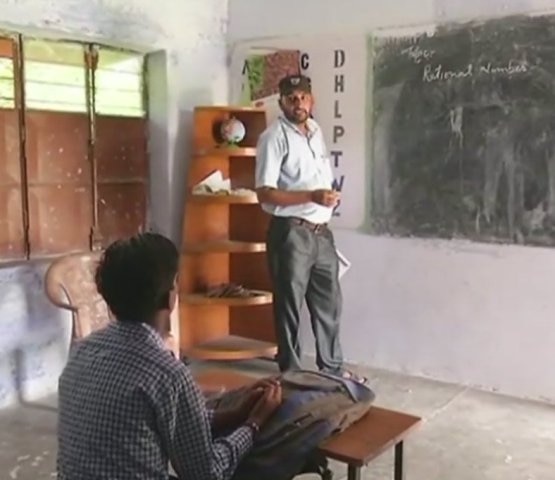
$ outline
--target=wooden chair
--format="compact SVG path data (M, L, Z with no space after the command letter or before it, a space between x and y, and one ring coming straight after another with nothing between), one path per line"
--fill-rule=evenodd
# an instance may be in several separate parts
M368 466L370 462L389 449L394 447L394 480L404 480L406 471L404 463L404 442L407 437L421 422L421 418L400 412L373 406L365 416L342 432L333 436L320 445L320 450L326 457L346 464L348 473L347 480L360 480L363 468ZM213 370L201 372L194 377L205 395L219 392L222 388L229 389L239 388L254 382L255 378L231 371L223 371Z
M45 292L50 301L58 307L70 311L73 318L72 330L74 339L80 339L105 326L112 318L105 302L97 291L94 279L94 273L102 252L92 252L88 253L73 254L58 258L49 267L45 276ZM168 334L165 340L167 345L179 359L178 308L172 313L171 323Z

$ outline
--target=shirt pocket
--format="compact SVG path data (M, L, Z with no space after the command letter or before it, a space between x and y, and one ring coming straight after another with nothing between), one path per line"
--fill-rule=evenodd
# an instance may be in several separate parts
M287 184L292 182L296 182L301 181L303 176L302 167L302 160L300 157L289 154L287 158L284 161L282 167L282 172L283 178Z
M330 158L324 150L321 150L317 155L315 159L315 171L317 168L319 181L322 182L326 185L324 188L329 188L328 183L330 186L333 179L333 171L331 163Z
M311 148L313 152L314 156L314 160L316 164L319 171L328 173L331 167L328 154L322 142L315 140L311 142Z

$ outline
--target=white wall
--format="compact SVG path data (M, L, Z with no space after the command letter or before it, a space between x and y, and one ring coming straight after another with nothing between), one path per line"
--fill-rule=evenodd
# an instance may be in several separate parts
M178 239L180 231L186 168L187 147L192 108L199 104L225 103L227 98L226 39L228 0L0 0L0 27L17 31L81 40L94 40L106 44L137 49L145 52L162 51L152 59L151 89L157 93L151 96L151 181L152 222L157 229ZM0 269L0 319L3 335L0 341L0 408L17 399L19 389L27 400L56 389L57 377L66 359L70 320L69 316L51 307L42 293L42 278L46 264L33 262L26 265Z
M393 0L385 2L365 0L284 0L273 2L254 0L229 0L229 38L231 42L243 39L293 35L304 35L363 31L369 32L374 28L415 25L441 21L446 21L506 15L516 13L535 12L553 8L555 4L553 0Z
M551 249L488 245L457 242L376 237L364 232L342 230L335 232L339 248L354 264L344 279L343 345L346 358L354 362L488 389L530 398L555 400L555 377L550 367L555 340L555 297L552 286L555 275L555 251ZM366 0L284 0L272 3L255 0L230 0L229 38L231 42L266 37L370 32L381 27L395 27L555 9L555 0L435 0L391 0L387 2L373 2ZM302 338L313 353L312 336L306 327Z

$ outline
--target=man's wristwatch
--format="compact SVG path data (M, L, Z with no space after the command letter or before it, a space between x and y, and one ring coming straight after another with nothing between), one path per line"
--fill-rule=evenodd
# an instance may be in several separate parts
M255 422L253 421L249 421L245 423L245 427L246 426L252 430L253 436L253 437L257 435L260 429L259 425Z

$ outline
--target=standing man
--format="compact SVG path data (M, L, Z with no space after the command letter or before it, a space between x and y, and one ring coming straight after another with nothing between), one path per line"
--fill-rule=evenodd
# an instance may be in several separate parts
M263 209L272 216L267 237L267 251L274 292L274 316L278 345L278 362L281 372L301 368L301 352L299 340L300 314L304 298L306 299L316 343L317 365L319 370L364 382L364 378L358 378L351 372L344 370L339 327L342 299L338 275L339 265L333 234L327 225L341 196L332 187L333 175L322 132L319 126L311 117L313 102L309 77L294 75L283 78L279 84L280 97L279 104L283 114L264 131L258 140L255 181L258 197Z

